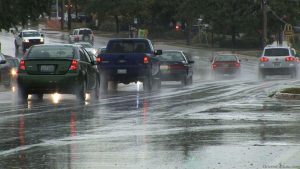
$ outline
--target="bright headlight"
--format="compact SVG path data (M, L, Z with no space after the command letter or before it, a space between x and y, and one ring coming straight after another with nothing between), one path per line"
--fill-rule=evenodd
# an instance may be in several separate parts
M16 76L17 74L17 73L16 69L12 68L14 69L11 69L11 74L12 76Z
M44 38L41 38L40 41L41 42L43 43L44 42Z
M23 43L24 42L28 43L30 41L27 39L23 39Z

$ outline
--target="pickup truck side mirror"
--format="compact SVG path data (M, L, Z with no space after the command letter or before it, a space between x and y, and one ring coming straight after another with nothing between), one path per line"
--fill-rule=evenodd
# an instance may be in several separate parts
M42 35L40 36L44 38L44 34L40 34Z
M163 51L162 53L162 50L156 50L155 53L155 55L162 55Z

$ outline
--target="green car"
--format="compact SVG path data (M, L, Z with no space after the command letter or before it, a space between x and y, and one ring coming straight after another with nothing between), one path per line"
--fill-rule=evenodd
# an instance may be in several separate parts
M39 99L43 99L43 94L50 94L54 93L67 94L75 94L79 100L86 100L86 93L90 93L92 98L97 99L99 96L99 85L100 83L99 74L94 56L89 55L85 49L77 45L66 45L62 44L60 45L38 45L31 47L25 57L20 62L18 70L17 85L18 83L18 94L20 99L27 100L29 94L35 94Z

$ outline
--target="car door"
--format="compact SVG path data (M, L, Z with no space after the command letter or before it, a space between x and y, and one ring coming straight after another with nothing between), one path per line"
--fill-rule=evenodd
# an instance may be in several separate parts
M80 55L80 65L83 72L86 78L87 82L87 89L90 90L94 89L96 85L96 73L93 67L95 65L93 65L91 60L89 56L85 50L81 48L79 51Z

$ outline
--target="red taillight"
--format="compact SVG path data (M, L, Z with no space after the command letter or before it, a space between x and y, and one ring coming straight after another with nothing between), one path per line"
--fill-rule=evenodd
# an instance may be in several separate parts
M217 64L213 63L215 64L212 64L212 69L216 69L217 68Z
M290 56L289 56L285 58L285 61L290 62L291 61L295 61L295 58Z
M21 70L25 70L26 69L25 62L24 60L21 60L19 66L20 71Z
M144 56L143 62L144 64L148 64L149 62L149 57L148 56Z
M260 60L260 62L268 62L270 60L266 57L261 57Z
M97 57L96 60L97 63L100 63L104 60L100 57Z
M69 70L71 70L76 71L78 68L78 61L76 60L72 60Z
M236 63L235 66L236 67L240 67L240 63Z

